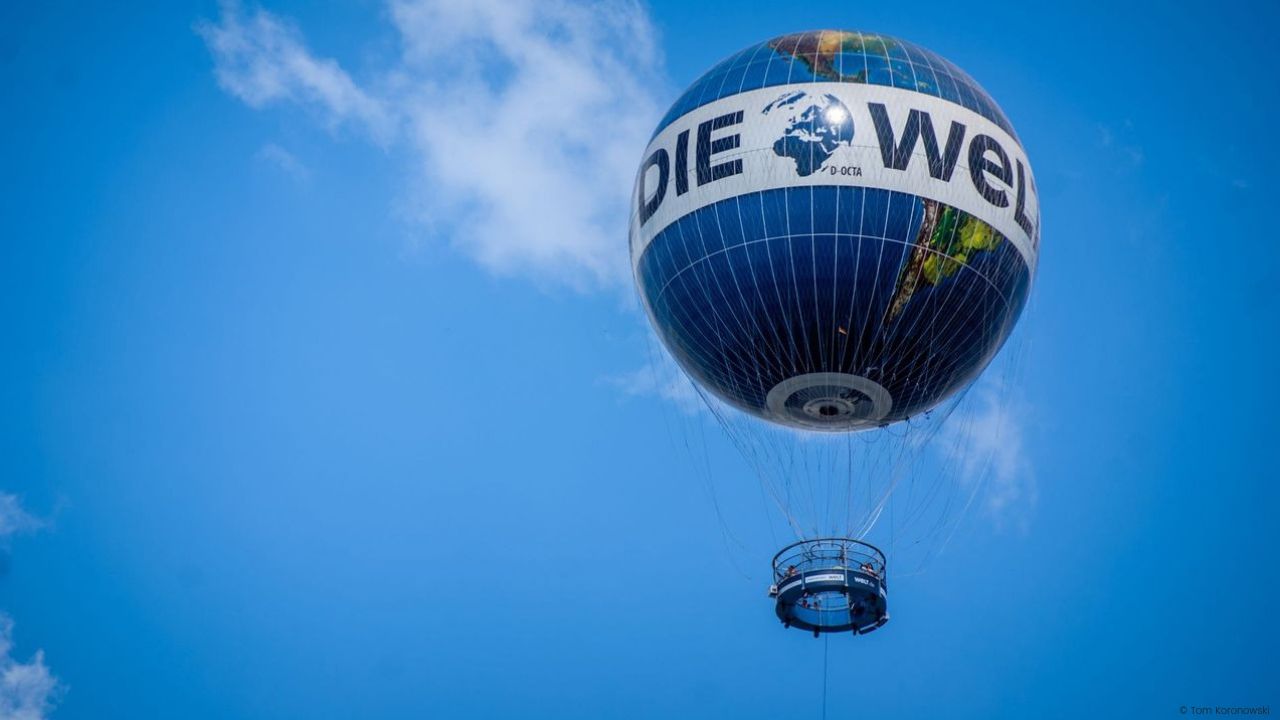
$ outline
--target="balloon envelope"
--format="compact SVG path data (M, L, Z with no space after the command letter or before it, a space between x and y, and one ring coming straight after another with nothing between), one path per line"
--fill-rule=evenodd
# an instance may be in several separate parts
M743 50L713 68L680 97L656 129L637 177L630 234L633 265L641 297L662 341L693 380L729 403L770 422L807 430L850 431L886 425L933 408L976 378L1006 340L1026 301L1038 251L1038 202L1029 162L1011 124L988 94L962 71L937 55L899 39L857 32L819 31L782 36Z

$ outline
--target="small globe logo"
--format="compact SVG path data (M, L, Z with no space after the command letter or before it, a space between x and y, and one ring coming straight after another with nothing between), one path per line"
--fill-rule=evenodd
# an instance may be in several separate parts
M774 143L773 150L780 157L790 158L795 161L797 173L803 178L821 169L826 162L841 144L850 145L854 134L852 115L844 104L833 95L827 94L814 98L802 91L785 93L765 107L761 114L767 115L774 111L790 112L789 123L782 137Z

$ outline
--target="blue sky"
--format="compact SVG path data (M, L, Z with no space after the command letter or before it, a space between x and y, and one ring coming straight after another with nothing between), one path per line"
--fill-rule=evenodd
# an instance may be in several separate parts
M250 5L6 4L0 11L0 71L5 89L0 306L5 332L0 443L0 718L819 717L824 642L781 630L762 591L768 544L757 487L731 446L660 381L645 383L653 351L626 276L626 194L647 133L679 91L720 58L775 34L820 26L867 29L908 38L956 62L984 85L1013 121L1036 169L1043 216L1040 274L1016 337L1017 385L1005 395L1012 476L991 485L926 572L894 582L893 621L881 632L828 644L831 717L1174 717L1182 705L1275 705L1279 697L1274 449L1278 299L1269 200L1276 188L1274 5L951 3L821 5L657 2L644 6L353 2ZM749 549L726 548L713 496Z

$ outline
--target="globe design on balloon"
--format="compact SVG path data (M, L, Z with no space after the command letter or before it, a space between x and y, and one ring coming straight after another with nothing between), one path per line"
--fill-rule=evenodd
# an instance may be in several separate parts
M929 410L971 383L1002 347L1023 309L1035 271L1039 241L1038 196L1027 155L1007 118L986 92L962 70L934 53L899 39L868 33L824 30L782 36L745 49L712 68L679 98L656 128L637 176L630 235L635 282L657 333L679 364L699 384L733 406L773 423L806 430L855 431L884 426Z
M840 144L849 144L853 136L852 118L847 108L835 96L828 94L811 100L806 92L786 93L765 107L762 113L793 111L802 108L791 116L785 134L774 143L773 149L776 154L794 160L798 174L806 177L821 168Z

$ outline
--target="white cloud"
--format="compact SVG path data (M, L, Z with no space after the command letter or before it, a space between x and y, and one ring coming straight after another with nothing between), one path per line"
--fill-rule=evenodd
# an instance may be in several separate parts
M623 287L630 280L626 248L630 187L642 150L659 116L661 65L656 32L643 8L633 2L588 3L577 0L400 0L391 3L389 15L402 43L399 58L361 85L334 60L314 56L292 24L260 9L243 18L235 6L225 6L219 22L197 25L215 58L215 72L221 87L255 108L280 100L318 108L328 123L359 126L374 140L408 147L414 172L406 190L408 210L425 228L448 235L452 243L497 274L526 276L580 288Z
M705 406L702 398L689 378L666 352L658 351L649 363L635 370L605 378L605 382L629 397L655 397L671 403L684 413L691 415L701 411Z
M0 720L42 720L49 717L62 686L45 664L42 651L37 651L29 661L24 663L17 660L12 656L12 636L13 620L6 615L0 614Z
M277 168L296 181L304 183L310 179L311 172L307 166L293 154L284 148L274 143L268 143L259 149L257 157L263 161Z
M1037 500L1036 482L1032 464L1026 453L1022 429L1027 421L1025 407L999 386L1002 382L997 372L992 378L981 381L962 402L961 406L945 423L936 444L951 462L958 464L959 480L967 486L980 491L983 505L998 527L1010 522L1025 532Z
M221 88L257 109L275 102L288 101L309 105L320 110L329 124L357 123L379 140L387 140L393 131L392 117L382 103L362 90L334 60L315 58L306 47L300 33L288 23L268 13L259 11L244 19L235 3L224 3L221 24L202 22L195 27L217 59L216 76Z
M43 652L38 650L30 660L24 663L13 658L12 619L0 612L0 720L41 720L48 717L62 687L44 663ZM0 542L5 542L16 534L42 528L46 523L23 510L16 495L0 492Z
M16 534L36 530L44 526L44 521L29 514L22 508L17 496L9 493L0 493L0 541L4 541Z

